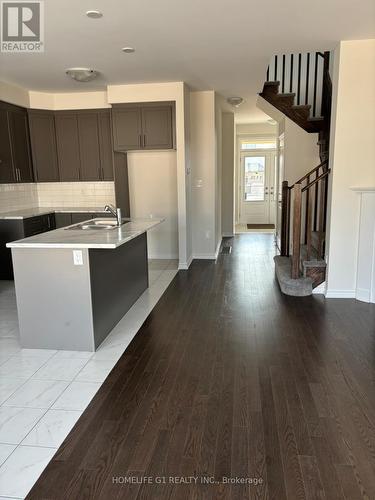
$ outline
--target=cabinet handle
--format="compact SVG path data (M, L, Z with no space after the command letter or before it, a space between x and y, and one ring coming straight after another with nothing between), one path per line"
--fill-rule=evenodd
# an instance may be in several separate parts
M147 144L146 138L146 134L144 134L143 138L144 136L143 143L143 147L146 147L146 142Z
M143 147L142 138L142 134L139 134L139 146L142 147Z
M22 179L21 178L21 172L19 168L18 169L18 179L20 183Z

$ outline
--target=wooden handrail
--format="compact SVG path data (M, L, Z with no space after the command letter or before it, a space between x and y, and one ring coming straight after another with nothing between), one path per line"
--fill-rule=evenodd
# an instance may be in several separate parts
M303 188L302 187L302 192L304 192L309 189L318 182L322 179L326 177L330 173L330 169L328 169L319 176L308 184Z
M306 178L310 176L315 172L326 164L328 163L328 159L326 159L317 166L310 171L298 180L291 186L288 188L290 189L294 188L295 184L297 184L303 182Z

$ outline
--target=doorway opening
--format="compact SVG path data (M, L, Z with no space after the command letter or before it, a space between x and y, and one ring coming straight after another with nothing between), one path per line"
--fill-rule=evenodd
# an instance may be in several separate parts
M276 197L277 193L276 184L277 158L277 139L275 135L271 137L238 137L238 147L236 181L236 220L235 233L258 232L265 232L274 233L276 221Z

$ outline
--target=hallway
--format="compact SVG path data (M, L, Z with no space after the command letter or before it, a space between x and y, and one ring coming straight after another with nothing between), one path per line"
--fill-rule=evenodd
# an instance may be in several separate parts
M189 270L178 273L28 496L32 499L196 499L245 499L249 498L296 499L344 499L375 498L375 424L374 357L375 306L351 300L326 300L321 296L295 298L282 295L274 279L273 234L238 234L232 241L232 253L219 255L218 261L194 261Z

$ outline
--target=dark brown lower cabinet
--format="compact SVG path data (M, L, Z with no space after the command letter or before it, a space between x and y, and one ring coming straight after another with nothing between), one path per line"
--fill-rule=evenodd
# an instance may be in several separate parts
M0 219L0 280L13 280L13 268L11 254L11 250L6 247L6 243L25 238L55 229L55 215L52 213L39 216L22 219Z

